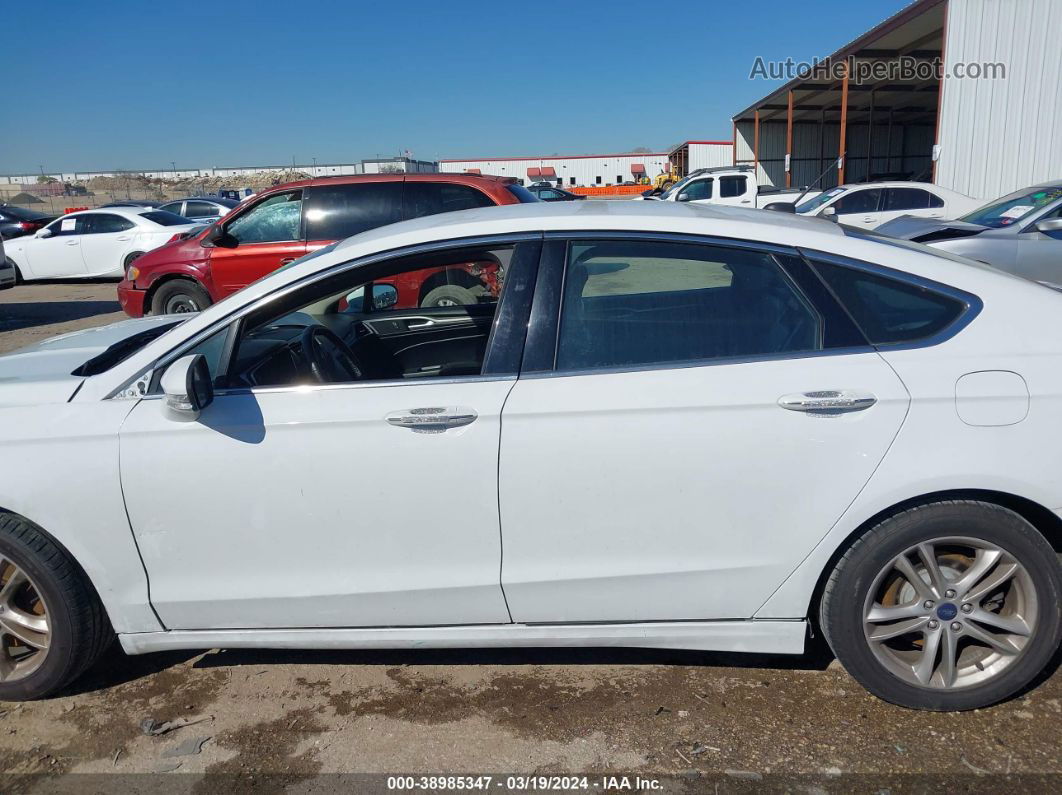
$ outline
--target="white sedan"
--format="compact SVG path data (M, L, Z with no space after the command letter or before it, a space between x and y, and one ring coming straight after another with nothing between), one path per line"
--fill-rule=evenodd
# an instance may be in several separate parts
M1035 680L1059 647L1062 531L1062 294L915 244L880 240L848 228L779 214L669 203L585 201L469 210L387 226L323 248L196 315L150 317L64 336L0 358L0 700L34 698L55 691L90 666L115 632L127 653L199 648L390 648L544 646L630 646L800 654L812 627L867 689L892 702L928 709L968 709L1004 699ZM448 269L478 274L486 286L462 304L431 308L402 305L396 284Z
M77 212L62 216L31 236L18 237L7 242L7 256L14 263L22 280L110 277L121 277L130 263L141 255L166 243L198 226L186 218L155 209L134 207L110 207L103 209Z
M829 217L842 223L860 228L872 229L901 216L941 219L954 219L977 208L984 202L931 183L900 181L840 185L825 191L798 204L795 211L801 215Z

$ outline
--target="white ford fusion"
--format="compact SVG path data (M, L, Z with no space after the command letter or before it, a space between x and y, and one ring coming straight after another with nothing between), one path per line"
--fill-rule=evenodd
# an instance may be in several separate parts
M655 203L527 204L454 213L385 227L323 249L191 318L153 317L50 340L0 359L0 699L32 698L56 691L91 665L114 633L129 654L179 648L288 647L349 648L595 645L802 653L809 634L823 634L845 667L872 692L899 705L962 710L1005 699L1037 678L1060 644L1062 516L1062 294L913 244L890 242L826 222L744 210ZM483 279L468 302L430 308L402 305L397 285L439 269Z
M198 223L166 211L137 207L109 207L104 209L77 212L61 216L33 235L20 237L7 242L7 255L16 267L22 280L121 277L131 262L144 253L159 247L196 227Z

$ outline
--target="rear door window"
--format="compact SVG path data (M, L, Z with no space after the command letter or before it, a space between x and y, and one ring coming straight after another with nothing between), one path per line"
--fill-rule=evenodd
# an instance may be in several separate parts
M308 189L306 203L306 235L308 240L339 240L375 228L402 220L402 211L404 183L399 181L320 185Z
M885 198L884 211L899 211L929 208L943 206L943 202L937 197L925 190L914 188L887 188Z
M219 212L217 207L210 203L202 201L188 201L186 204L185 216L189 218L208 218L218 216Z
M737 197L742 195L746 192L747 180L747 176L724 176L719 179L719 194L720 198L724 198Z
M963 302L918 285L844 266L815 261L814 267L844 305L870 342L877 345L903 343L927 338L944 330L959 318L966 307Z
M444 183L408 182L406 186L408 217L414 218L441 213L496 205L492 199L477 189L465 185ZM542 194L555 192L545 188L540 195L541 199L546 197Z
M183 202L178 201L162 205L155 209L162 211L172 213L178 215L184 215L183 206Z
M131 221L120 216L104 213L92 214L83 217L88 218L87 228L84 233L91 234L96 234L115 233L125 231L134 228L135 224Z

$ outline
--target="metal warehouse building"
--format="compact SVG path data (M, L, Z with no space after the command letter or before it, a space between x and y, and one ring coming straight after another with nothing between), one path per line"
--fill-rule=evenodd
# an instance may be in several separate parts
M828 57L831 68L799 76L733 117L734 162L755 164L759 183L780 186L808 186L825 171L819 187L886 177L928 181L985 200L1045 180L1062 177L1062 0L918 0ZM938 58L940 70L928 68Z
M439 171L450 173L476 173L515 177L523 184L549 182L563 187L605 185L615 185L637 180L644 176L652 178L668 167L668 153L625 153L621 154L506 158L479 158L460 160L439 160Z
M684 176L695 170L703 168L728 166L733 164L734 150L732 141L687 141L673 148L668 154L669 160L678 173Z

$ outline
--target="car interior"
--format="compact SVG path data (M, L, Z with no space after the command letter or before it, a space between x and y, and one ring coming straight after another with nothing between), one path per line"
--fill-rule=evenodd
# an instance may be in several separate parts
M230 356L226 375L216 378L217 385L237 388L480 375L498 300L498 294L513 248L504 247L430 254L405 261L406 268L376 277L371 281L337 284L334 276L320 286L299 290L261 318L249 317ZM422 306L419 301L429 280L434 285L445 283L464 286L468 302L453 300L442 306ZM483 286L469 288L470 281L478 278Z

